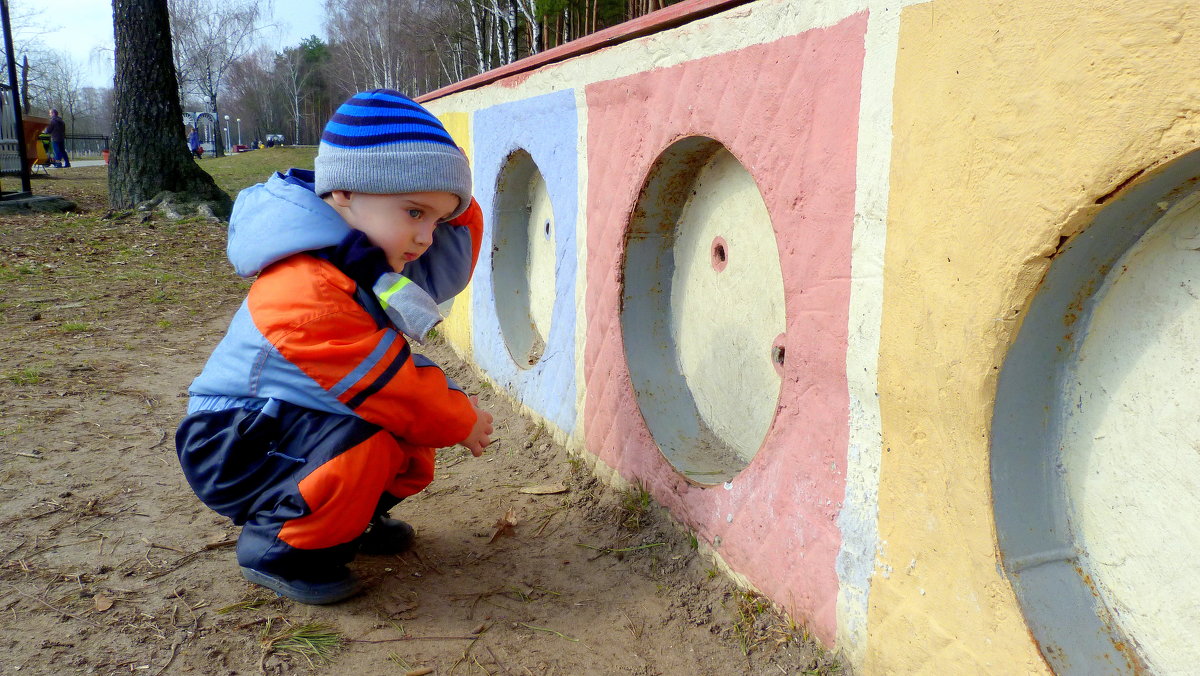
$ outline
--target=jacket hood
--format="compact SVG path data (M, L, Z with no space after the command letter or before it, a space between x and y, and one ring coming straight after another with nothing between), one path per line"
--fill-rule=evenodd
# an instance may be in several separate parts
M338 213L314 192L314 171L293 168L283 173L277 172L266 181L241 191L234 204L228 228L227 255L239 276L253 277L271 264L295 254L338 245L351 230Z

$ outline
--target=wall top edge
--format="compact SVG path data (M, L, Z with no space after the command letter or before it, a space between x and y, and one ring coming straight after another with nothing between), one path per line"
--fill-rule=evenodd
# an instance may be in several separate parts
M417 97L418 102L426 103L452 94L477 88L517 74L527 72L555 63L689 23L753 1L749 0L684 0L684 1L583 37L501 67L477 75Z

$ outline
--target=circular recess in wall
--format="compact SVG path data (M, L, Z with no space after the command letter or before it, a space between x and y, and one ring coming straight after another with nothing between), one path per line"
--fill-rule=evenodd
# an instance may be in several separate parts
M639 408L661 452L682 475L699 484L725 482L747 466L762 445L778 408L782 377L775 358L783 359L781 335L785 330L783 278L774 230L760 191L745 167L718 142L707 137L686 137L662 152L644 185L628 225L623 276L621 320L626 356Z
M530 368L539 362L548 339L555 295L555 253L553 208L544 178L528 152L518 149L507 157L498 177L495 205L492 262L497 315L506 346L515 363L522 368Z
M993 427L992 472L997 528L1004 564L1044 655L1058 674L1131 673L1190 673L1200 661L1200 645L1193 634L1200 623L1200 569L1194 565L1194 544L1200 540L1200 417L1195 393L1200 367L1200 192L1196 191L1200 157L1190 155L1160 170L1101 211L1092 225L1060 249L1008 355L999 380Z

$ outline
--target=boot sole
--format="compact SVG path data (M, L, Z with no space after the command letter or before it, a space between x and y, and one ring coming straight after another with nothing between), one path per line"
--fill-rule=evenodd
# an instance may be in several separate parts
M307 583L302 587L283 579L252 568L240 567L241 573L246 580L264 587L292 600L311 605L325 605L335 603L357 594L361 589L361 584L352 576L343 581L326 583Z

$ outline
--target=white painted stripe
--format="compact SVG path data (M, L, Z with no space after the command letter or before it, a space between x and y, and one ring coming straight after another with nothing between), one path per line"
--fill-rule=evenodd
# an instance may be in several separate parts
M905 3L871 3L866 36L866 50L862 81L856 169L856 200L852 251L847 360L846 365L850 407L845 493L838 521L842 539L836 567L840 585L837 602L838 646L844 650L852 665L861 665L867 649L869 593L878 545L878 490L882 442L878 386L878 367L883 297L883 270L887 221L892 140L893 91L898 50L901 6Z
M581 87L574 90L576 104L578 161L577 168L578 191L575 239L577 256L579 263L576 268L576 293L575 364L576 402L576 421L574 433L567 443L573 449L583 449L586 437L585 420L587 387L585 375L585 352L588 329L588 318L586 310L588 261L587 256L588 220L587 222L589 172L587 138L588 130L588 113L585 90Z

